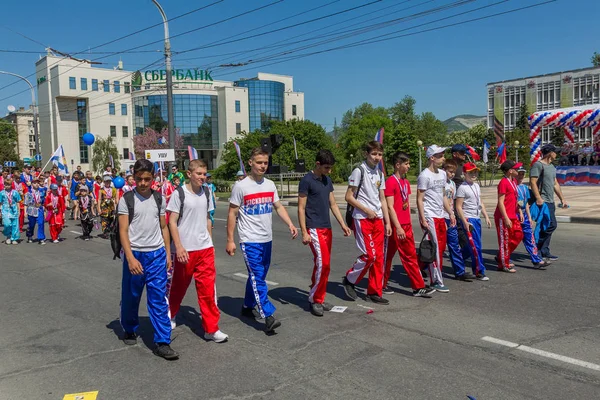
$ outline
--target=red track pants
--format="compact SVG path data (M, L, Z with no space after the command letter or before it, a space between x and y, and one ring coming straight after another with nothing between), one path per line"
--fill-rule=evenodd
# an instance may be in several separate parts
M382 289L384 266L384 242L385 232L383 219L354 219L354 232L357 247L362 254L358 257L351 268L347 271L346 276L349 282L355 284L361 281L368 271L369 277L367 292L368 295L375 295L382 296Z
M23 204L23 203L20 204L19 223L19 227L20 231L23 231L23 229L25 218L25 208Z
M385 266L383 287L387 286L390 277L393 258L398 251L402 264L411 283L412 290L424 289L425 285L418 263L412 226L412 224L403 224L402 227L406 234L406 238L403 240L398 239L396 230L393 226L392 236L386 238Z
M510 260L510 256L519 245L523 238L523 234L521 225L518 219L511 220L512 224L512 228L508 228L501 217L495 219L495 223L498 237L499 249L498 259L499 261L498 266L501 268L509 268Z
M326 292L330 270L330 265L332 242L332 232L331 228L315 228L307 230L311 237L310 247L314 256L314 268L313 268L311 289L308 298L310 303L317 303L321 304L325 301Z
M51 238L54 242L54 240L58 240L60 233L62 232L63 226L61 225L53 224L55 225L50 225L49 227Z
M188 252L189 259L187 264L179 263L175 257L173 279L170 294L169 303L171 318L175 318L193 276L195 281L198 302L202 319L202 323L205 333L213 334L219 329L218 324L220 316L220 312L217 306L216 289L216 276L214 247L206 249Z
M429 227L429 232L428 236L435 244L437 248L437 256L436 261L428 265L429 273L430 285L433 285L437 283L443 285L442 267L443 259L443 254L447 245L447 226L444 218L439 218L425 217ZM418 264L424 266L421 262Z

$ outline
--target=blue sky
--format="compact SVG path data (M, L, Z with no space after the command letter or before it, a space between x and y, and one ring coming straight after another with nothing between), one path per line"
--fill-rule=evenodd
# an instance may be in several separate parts
M340 121L344 112L365 102L388 107L408 94L417 99L417 112L431 111L442 120L458 114L486 114L486 82L547 73L590 66L590 57L600 46L592 40L582 39L597 37L597 18L600 8L598 0L560 0L540 7L461 25L358 47L351 47L270 65L252 64L243 67L214 69L213 78L227 80L254 76L259 71L295 76L295 90L305 92L306 117L331 129L335 118ZM23 50L40 52L36 54L0 53L0 69L25 75L33 74L36 61L46 45L64 52L79 52L160 22L160 16L150 0L54 1L29 0L23 9L23 3L13 1L2 4L3 21L0 25L0 50ZM226 55L263 47L274 54L273 43L306 40L302 43L283 47L279 52L314 43L305 39L321 34L337 33L419 13L456 3L456 0L383 0L356 10L274 33L174 56L175 68L206 67L217 61L224 63L240 63L266 56L254 53ZM200 47L239 34L235 39L292 25L375 1L341 0L285 0L262 10L173 39L172 46L174 52ZM300 54L336 47L402 30L404 34L543 2L546 0L509 0L482 10L412 29L407 28L498 2L500 0L474 0L453 8L404 20L394 25L293 53ZM274 0L224 0L218 4L170 22L172 36L278 1ZM125 53L103 58L104 67L114 67L121 58L127 70L139 69L160 58L162 47L161 43L138 48L149 53ZM121 51L162 39L162 27L158 26L139 34L92 51ZM11 96L26 89L24 82L0 90L0 115L5 115L8 105L27 106L30 102L29 92ZM185 1L162 0L169 19L217 0ZM321 8L248 33L244 32L317 7ZM0 75L0 87L13 82L14 78ZM96 60L105 55L86 53L78 56ZM24 38L8 29L26 35L40 44Z

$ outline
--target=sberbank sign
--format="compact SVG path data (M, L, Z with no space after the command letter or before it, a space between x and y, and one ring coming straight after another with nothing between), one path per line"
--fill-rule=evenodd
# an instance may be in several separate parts
M174 82L175 81L200 82L212 82L213 80L211 75L212 71L197 69L175 69L171 71ZM166 81L167 74L167 70L151 70L143 72L144 81L151 83L151 82ZM132 80L132 84L135 85L136 78L139 78L136 80L141 80L141 73L135 72Z

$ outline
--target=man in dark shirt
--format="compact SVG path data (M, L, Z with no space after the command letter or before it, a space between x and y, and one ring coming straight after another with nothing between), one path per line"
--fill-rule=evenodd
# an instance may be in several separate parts
M332 307L324 302L330 269L330 264L332 241L332 232L329 212L330 208L343 231L345 236L350 236L352 231L348 228L334 198L332 180L328 177L335 162L333 154L328 150L320 150L317 154L315 168L303 177L299 184L298 195L298 218L302 233L302 241L304 245L310 245L314 258L314 265L311 288L308 298L312 314L316 316L323 316L323 311L329 311Z
M453 160L457 162L457 168L455 176L453 180L455 183L457 188L464 182L463 165L465 163L467 154L467 149L465 145L461 144L456 144L451 147L452 156Z

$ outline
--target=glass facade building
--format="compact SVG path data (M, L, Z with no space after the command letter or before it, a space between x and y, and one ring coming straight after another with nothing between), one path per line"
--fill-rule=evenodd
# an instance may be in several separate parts
M248 88L249 108L249 123L250 131L260 130L264 131L268 129L269 121L274 120L284 120L284 97L285 85L279 82L264 80L241 80L234 83L235 86Z

